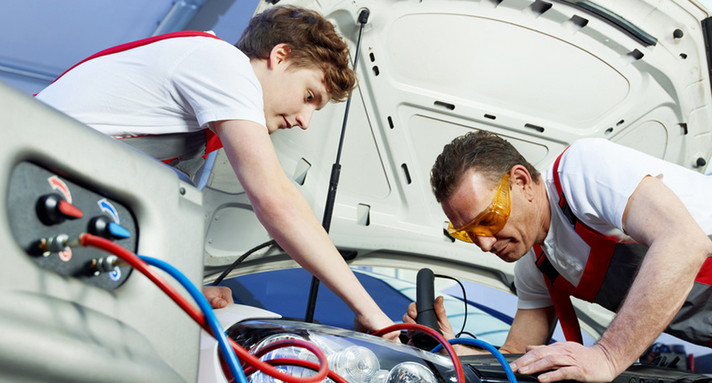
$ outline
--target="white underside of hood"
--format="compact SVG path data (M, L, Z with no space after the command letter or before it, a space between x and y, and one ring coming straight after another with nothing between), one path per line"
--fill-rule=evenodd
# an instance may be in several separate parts
M419 268L425 265L446 268L454 277L482 273L473 264L511 276L512 267L491 254L484 254L473 245L453 241L442 234L445 217L429 189L429 170L443 146L455 137L475 129L486 129L506 137L538 168L544 170L567 144L584 137L603 137L702 172L706 167L697 165L698 157L709 163L712 147L709 73L701 24L709 13L695 1L599 1L595 2L507 0L407 1L280 1L278 5L295 4L312 8L327 16L350 42L353 56L358 34L357 14L367 8L371 14L363 32L358 67L359 85L352 98L341 161L342 166L330 234L337 247L359 251L355 263ZM320 219L323 215L331 169L335 160L345 108L345 103L331 104L314 115L309 130L280 131L272 136L284 170L307 198ZM270 238L255 217L226 159L221 153L206 191L206 266L226 264L250 248ZM269 265L252 265L243 271L286 266L290 260L266 257L276 262ZM485 272L495 285L499 277Z

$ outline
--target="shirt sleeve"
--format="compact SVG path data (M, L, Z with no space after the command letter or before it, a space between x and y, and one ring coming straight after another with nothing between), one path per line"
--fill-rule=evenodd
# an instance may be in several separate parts
M623 232L622 219L628 200L644 177L648 175L656 176L661 173L661 169L655 169L656 160L645 154L603 139L585 139L574 142L563 156L559 168L562 187L568 203L575 216L585 224L606 235L616 231Z
M174 67L171 78L180 96L186 99L201 127L211 122L226 120L249 120L266 127L264 114L262 89L246 55L233 46L223 41L215 39L204 39L201 44L183 57Z

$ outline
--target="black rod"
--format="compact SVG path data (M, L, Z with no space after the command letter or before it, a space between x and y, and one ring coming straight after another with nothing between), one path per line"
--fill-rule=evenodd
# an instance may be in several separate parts
M328 192L322 224L327 233L329 232L340 174L341 167L340 161L345 135L346 126L351 103L352 91L346 101L345 113L342 124L340 139L335 162L332 166ZM316 301L320 282L316 277L312 277L308 303L305 318L305 322L313 322ZM368 20L370 12L367 8L359 12L358 21L360 25L354 57L353 71L356 72L363 29Z

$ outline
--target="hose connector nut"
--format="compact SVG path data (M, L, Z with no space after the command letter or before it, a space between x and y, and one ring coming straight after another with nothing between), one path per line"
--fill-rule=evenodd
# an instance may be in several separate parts
M64 251L68 249L69 235L65 234L61 234L45 239L40 240L39 247L43 252L43 255L47 256L51 253Z
M104 257L97 259L92 260L91 268L95 273L108 272L112 272L118 266L119 262L119 258L114 255L109 255L111 256Z

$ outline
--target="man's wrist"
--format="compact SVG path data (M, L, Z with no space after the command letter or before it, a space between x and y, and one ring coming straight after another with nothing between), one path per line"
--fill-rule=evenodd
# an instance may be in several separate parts
M456 345L452 345L452 346L455 351L457 355L472 355L481 354L485 352L484 350L470 346L465 345L461 344L454 344Z
M619 369L620 364L616 362L621 361L621 359L613 355L612 349L606 343L604 339L600 340L591 347L600 351L604 357L607 363L610 370L613 374L613 376L617 376L622 373L624 369ZM623 364L627 366L633 363L632 362Z

